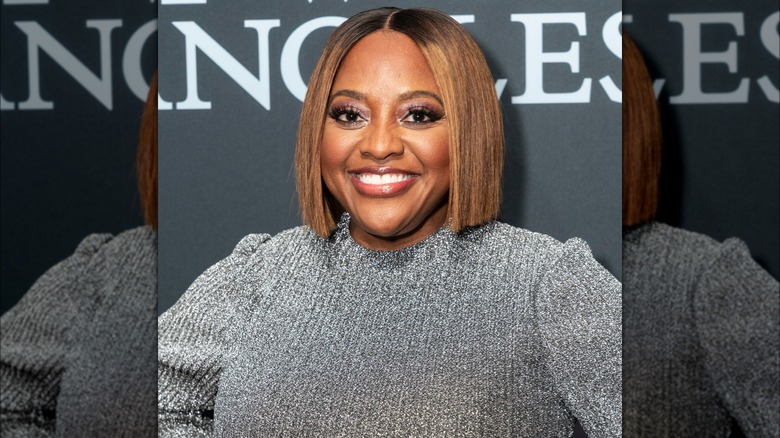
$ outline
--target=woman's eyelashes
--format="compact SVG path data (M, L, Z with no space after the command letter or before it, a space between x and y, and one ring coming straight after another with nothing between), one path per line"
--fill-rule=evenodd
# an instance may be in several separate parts
M416 129L424 128L434 124L445 117L442 110L428 105L410 105L399 108L396 112L396 116L398 123L409 128ZM369 111L351 104L341 104L332 106L328 112L328 116L336 123L346 129L356 129L364 126L371 121L371 115Z
M331 107L327 115L338 124L348 128L356 128L361 126L368 121L368 117L358 108L350 105L338 105L338 106Z
M426 127L442 119L444 115L443 116L443 111L426 106L415 106L405 110L405 115L400 119L401 123L411 127Z

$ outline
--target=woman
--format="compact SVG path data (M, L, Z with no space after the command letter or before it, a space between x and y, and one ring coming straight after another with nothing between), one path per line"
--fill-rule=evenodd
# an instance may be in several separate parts
M575 416L592 437L620 435L621 384L620 361L620 284L592 258L586 245L576 238L562 245L554 239L493 221L499 207L503 141L500 110L487 64L476 43L456 21L435 10L383 8L360 13L348 20L332 34L312 75L301 118L296 149L296 175L304 225L273 236L248 235L231 255L201 275L174 307L160 317L159 370L160 435L169 437L202 434L317 436L348 435L401 435L570 436Z
M659 436L734 436L737 429L747 436L766 437L780 435L780 328L777 323L780 312L780 285L752 259L745 243L732 237L722 244L707 236L679 229L654 221L659 193L658 181L661 163L661 124L650 77L638 48L625 33L623 39L623 188L624 360L624 435L628 437Z
M151 81L142 119L137 150L137 169L140 199L146 225L125 231L115 236L108 234L92 234L82 241L73 255L54 266L41 276L19 302L0 318L0 437L68 436L91 437L155 437L158 430L155 410L156 382L154 376L156 365L157 210L157 79L156 72Z

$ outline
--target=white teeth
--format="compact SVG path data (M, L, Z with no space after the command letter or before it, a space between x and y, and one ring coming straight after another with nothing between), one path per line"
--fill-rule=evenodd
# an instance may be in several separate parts
M377 185L387 184L394 183L402 181L409 179L413 177L413 175L405 174L356 174L357 178L362 182L366 184Z

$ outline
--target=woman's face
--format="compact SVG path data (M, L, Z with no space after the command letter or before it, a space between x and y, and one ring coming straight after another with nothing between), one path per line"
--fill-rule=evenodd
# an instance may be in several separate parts
M333 83L322 140L321 159L322 176L329 191L351 216L350 231L354 240L368 248L382 250L398 249L420 241L440 228L448 216L447 208L450 182L448 124L440 94L432 73L420 50L409 37L395 31L377 31L361 39L343 59Z

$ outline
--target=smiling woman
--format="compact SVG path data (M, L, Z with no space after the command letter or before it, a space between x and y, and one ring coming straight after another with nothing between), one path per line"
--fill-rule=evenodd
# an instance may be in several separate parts
M498 102L484 56L466 31L451 18L435 10L383 8L364 12L349 19L332 34L314 71L303 107L296 148L296 174L304 225L273 236L252 234L241 241L232 255L206 271L159 321L159 394L160 436L224 435L253 436L569 436L576 416L591 437L621 435L621 341L620 284L592 257L586 244L577 238L563 244L550 237L497 222L504 139Z
M317 234L326 237L333 231L343 206L334 205L332 196L323 188L320 158L328 124L325 115L333 116L333 110L344 112L334 101L339 94L358 100L367 98L367 91L371 89L374 99L391 98L402 110L399 99L405 101L408 113L396 116L424 117L427 111L431 120L438 118L442 121L434 125L440 129L446 126L447 134L450 183L447 210L450 227L456 231L494 219L498 215L503 168L504 142L502 119L492 76L481 50L468 32L445 14L429 10L407 10L402 13L393 13L391 9L378 9L359 14L343 24L329 40L312 75L307 96L302 109L296 148L296 176L303 219ZM340 90L339 81L361 81L367 90ZM359 111L346 111L342 120L361 120ZM381 89L387 94L399 93L393 96L380 96L378 86L381 82L387 85ZM423 88L398 90L401 81L408 87L419 86ZM374 74L374 82L365 80L368 72ZM382 69L373 64L380 60L384 61ZM372 43L371 51L360 49Z
M438 87L422 53L409 37L394 31L378 31L360 40L343 60L335 79L321 145L322 177L328 190L339 205L351 214L350 233L358 243L371 249L393 250L418 242L440 228L447 218L447 195L449 191L449 129Z

